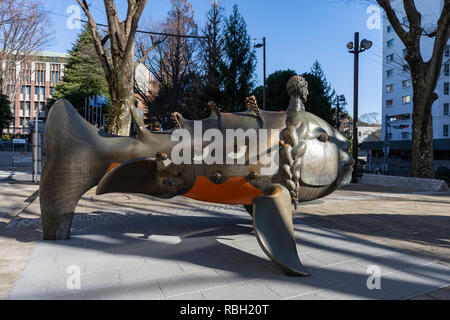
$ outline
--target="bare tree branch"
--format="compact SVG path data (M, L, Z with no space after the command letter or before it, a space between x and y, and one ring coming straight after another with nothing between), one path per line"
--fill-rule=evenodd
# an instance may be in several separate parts
M84 12L88 19L89 23L89 27L96 51L100 59L107 78L111 75L111 68L106 55L103 47L102 42L99 37L97 30L97 26L95 21L90 13L88 4L87 4L86 0L76 0Z
M39 3L22 0L2 0L0 8L0 90L8 95L10 100L14 102L14 98L23 82L24 72L30 72L27 76L31 76L30 63L32 62L32 56L37 54L49 42L50 38L49 26L47 13L39 8Z
M144 62L148 57L148 54L164 41L167 39L167 36L162 39L163 40L154 41L152 45L149 48L145 49L144 48L142 44L140 44L140 52L141 56L135 63L134 69L135 68L140 64Z

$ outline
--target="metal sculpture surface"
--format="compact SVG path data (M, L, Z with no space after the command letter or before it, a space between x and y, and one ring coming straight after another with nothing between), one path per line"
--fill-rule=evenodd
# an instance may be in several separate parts
M197 122L184 119L177 113L171 115L177 127L171 131L153 132L146 129L142 119L132 106L131 112L137 128L137 137L114 136L99 130L84 120L67 100L60 100L54 104L49 114L46 129L47 158L43 170L40 186L40 200L43 228L43 239L48 240L69 239L73 214L78 201L85 192L96 185L96 194L119 192L138 193L166 198L182 195L198 200L219 203L244 205L252 216L255 235L264 252L288 275L308 276L297 254L292 217L292 204L324 197L350 180L353 161L348 152L350 144L342 135L327 123L313 114L306 112L304 106L308 93L306 81L297 75L288 80L287 88L290 100L287 112L267 112L259 110L254 97L247 98L248 111L235 113L221 113L214 103L210 103L211 117ZM237 163L214 161L223 156L235 159L241 150L236 150L239 139L246 146ZM230 129L237 129L237 134L231 139L219 140L220 133L225 138ZM255 144L266 146L252 158L251 151ZM251 142L251 135L246 133L257 132L256 140ZM175 161L175 155L179 155L183 161ZM279 157L264 158L261 154ZM215 149L211 146L214 134ZM275 169L268 170L276 161ZM277 133L269 136L268 131Z

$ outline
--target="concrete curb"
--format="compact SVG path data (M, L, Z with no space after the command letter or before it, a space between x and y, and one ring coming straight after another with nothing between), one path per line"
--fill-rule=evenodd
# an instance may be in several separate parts
M423 191L446 192L450 191L449 187L444 180L409 177L390 176L384 175L364 174L360 181L361 184L365 184L383 186L402 187L406 187L414 190Z

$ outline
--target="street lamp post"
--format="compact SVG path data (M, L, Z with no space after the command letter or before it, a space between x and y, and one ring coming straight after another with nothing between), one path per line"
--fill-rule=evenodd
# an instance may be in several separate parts
M263 48L263 91L263 110L265 110L266 106L266 39L267 38L263 37L263 42L258 44L254 45L254 48Z
M346 45L350 53L354 54L354 78L353 117L353 136L352 151L353 157L355 161L353 169L352 178L353 183L358 183L358 131L357 127L358 117L358 89L359 67L359 54L371 48L373 42L365 39L359 42L359 32L356 32L354 36L354 42L350 42Z

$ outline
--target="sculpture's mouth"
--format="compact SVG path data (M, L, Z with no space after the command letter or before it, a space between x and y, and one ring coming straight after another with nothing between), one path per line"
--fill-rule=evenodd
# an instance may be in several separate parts
M338 182L338 186L344 186L350 184L352 176L354 160L353 159L349 157L348 160L344 161L340 161L339 171Z

